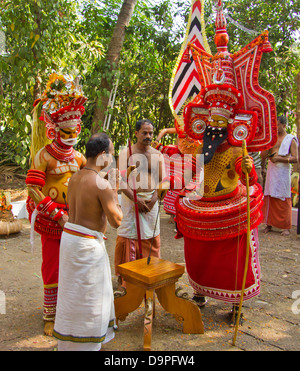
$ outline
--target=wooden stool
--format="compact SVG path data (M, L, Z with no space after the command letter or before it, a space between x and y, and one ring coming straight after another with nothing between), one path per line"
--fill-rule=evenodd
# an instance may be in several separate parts
M203 334L204 330L201 313L197 305L185 299L180 298L175 295L175 284L184 272L184 267L180 265L154 257L151 257L150 265L147 265L147 258L142 259L119 265L118 268L121 275L126 280L126 293L124 296L115 298L115 310L117 323L126 319L127 315L137 309L145 298L146 302L145 307L144 330L144 350L151 350L152 326L154 307L154 293L156 293L159 301L163 308L168 312L174 315L178 322L183 322L183 332L191 334Z

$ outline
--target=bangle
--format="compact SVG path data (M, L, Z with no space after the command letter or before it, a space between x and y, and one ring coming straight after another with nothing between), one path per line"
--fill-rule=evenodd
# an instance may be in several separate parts
M53 212L56 207L57 204L54 202L52 200L50 196L46 196L42 201L40 201L36 208L41 213L45 215L50 216L52 212Z
M290 164L290 158L288 156L288 164Z
M57 221L65 214L67 213L62 209L61 208L53 218L54 221Z
M45 172L39 170L31 169L30 169L27 174L26 180L25 181L28 186L40 186L42 189L45 185L45 182L46 176Z

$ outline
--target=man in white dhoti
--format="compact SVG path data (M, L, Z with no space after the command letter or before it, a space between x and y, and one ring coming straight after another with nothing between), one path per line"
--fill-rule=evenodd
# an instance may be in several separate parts
M158 188L164 177L164 162L162 154L151 146L153 135L153 123L147 119L137 121L135 134L138 141L132 147L132 156L127 147L120 153L119 160L119 169L125 169L129 166L136 166L136 171L132 173L128 180L128 187L122 189L122 209L124 216L121 225L117 231L118 236L117 238L115 252L115 272L119 277L119 283L125 286L124 282L120 276L118 270L118 265L134 260L139 257L139 251L137 231L133 188L137 190L137 204L139 212L139 219L141 236L142 254L144 258L149 256L151 249L151 256L160 257L160 231L159 208L159 198L162 198L162 194Z
M70 350L87 351L93 350L97 351L101 349L101 344L108 342L114 337L114 300L109 259L107 254L103 237L106 229L107 220L113 228L119 227L123 215L118 201L117 190L112 188L109 182L100 176L100 171L111 162L111 157L114 153L113 145L107 134L94 134L86 144L87 164L83 169L70 178L68 189L69 213L69 221L65 224L62 236L60 250L59 287L58 293L57 310L53 334L58 340L58 351Z
M265 196L263 209L264 219L264 223L266 223L265 234L271 231L272 227L282 229L282 235L289 235L291 227L292 221L291 183L291 163L298 163L298 141L296 137L286 132L286 119L283 115L277 118L278 130L278 139L276 145L270 150L262 152L262 169L265 173L265 163L267 159L269 159L266 177L264 193Z

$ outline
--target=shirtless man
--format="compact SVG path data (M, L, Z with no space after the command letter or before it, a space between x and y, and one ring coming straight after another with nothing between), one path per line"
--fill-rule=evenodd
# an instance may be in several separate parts
M90 140L87 145L88 147L100 140L104 142L109 142L108 153L105 148L97 157L88 157L86 165L81 171L77 173L70 179L68 191L68 197L70 208L69 222L94 230L105 233L106 229L107 219L112 227L116 228L120 225L122 218L122 212L118 201L117 188L113 189L109 185L108 181L98 174L105 167L107 167L107 162L111 162L110 157L114 155L114 149L113 144L109 138L103 134L95 134ZM104 157L105 161L99 161L98 156ZM98 202L95 202L95 198L98 198ZM87 156L91 154L87 151Z
M159 210L159 201L158 188L163 179L164 173L164 163L162 154L151 146L153 135L153 123L147 119L137 121L135 134L137 139L136 143L132 145L132 157L127 147L120 153L118 165L119 169L125 169L129 166L136 166L136 171L131 174L128 179L128 186L122 190L122 209L124 216L121 225L118 229L115 253L115 273L119 275L117 265L134 260L139 256L139 250L136 223L136 218L134 208L134 195L133 190L135 187L137 194L137 205L138 205L143 257L148 257L151 249L151 256L160 257L160 233ZM121 278L119 282L124 284Z
M69 221L65 224L60 247L60 261L57 311L53 335L58 339L58 350L100 350L102 344L114 338L114 302L109 259L105 248L104 235L108 221L113 228L118 228L122 219L122 211L118 202L117 189L112 189L110 183L100 175L101 170L111 162L111 157L114 153L114 148L112 142L106 134L102 133L93 135L87 143L86 148L87 165L70 179L68 190L69 210Z
M278 228L282 230L282 235L289 235L291 227L292 215L291 188L291 177L290 164L298 162L298 142L296 137L286 132L286 119L283 115L277 118L278 136L278 140L274 147L266 151L262 152L262 172L266 173L265 166L266 160L269 160L264 192L265 197L263 210L264 216L264 223L266 223L265 234L271 231L272 227Z

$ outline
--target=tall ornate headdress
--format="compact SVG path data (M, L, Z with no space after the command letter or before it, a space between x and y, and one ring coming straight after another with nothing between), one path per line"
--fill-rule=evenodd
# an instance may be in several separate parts
M193 102L187 105L184 110L185 130L189 136L195 139L201 139L212 115L218 115L226 118L228 122L228 142L235 146L241 146L243 141L246 140L249 151L259 151L269 148L275 144L277 139L276 108L274 96L259 86L258 77L262 53L273 51L268 40L268 31L264 32L244 48L234 54L230 54L227 49L229 39L226 28L226 20L223 12L222 1L218 0L215 41L217 52L214 57L190 42L187 53L191 53L196 64L202 89Z
M40 120L45 121L48 139L53 140L56 136L56 132L61 128L77 128L79 133L81 129L81 117L85 110L83 106L87 99L84 95L81 87L79 83L79 77L74 78L70 75L59 75L54 72L50 76L45 90L41 98L35 101L34 106L41 102L42 108Z

